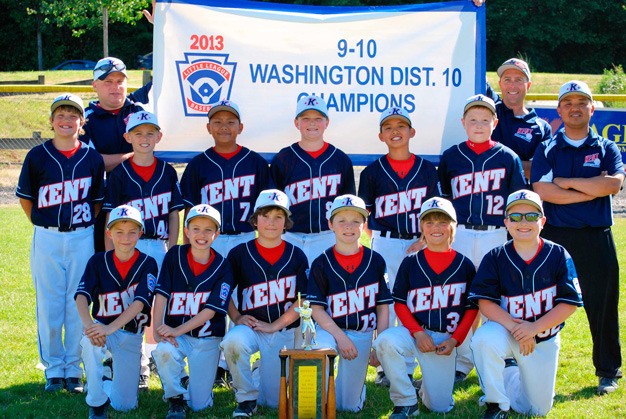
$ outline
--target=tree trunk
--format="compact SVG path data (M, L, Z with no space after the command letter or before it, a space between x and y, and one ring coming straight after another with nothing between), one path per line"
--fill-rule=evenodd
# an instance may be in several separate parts
M108 10L105 6L102 11L103 27L103 57L108 57L109 55L108 40Z
M43 56L42 49L43 51L42 38L41 30L42 22L42 16L41 14L37 14L36 21L37 19L37 52L38 66L38 70L41 71L43 70Z

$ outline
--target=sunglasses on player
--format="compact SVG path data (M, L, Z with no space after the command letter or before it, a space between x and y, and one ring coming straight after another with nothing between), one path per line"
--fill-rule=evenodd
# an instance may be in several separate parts
M512 213L508 214L507 218L511 221L514 222L521 222L523 218L524 219L528 222L535 222L544 216L541 213L537 212L531 212L529 213Z
M120 71L126 70L126 66L122 63L116 63L110 62L108 63L102 64L102 65L94 69L94 71L102 71L103 73L107 73L113 70Z

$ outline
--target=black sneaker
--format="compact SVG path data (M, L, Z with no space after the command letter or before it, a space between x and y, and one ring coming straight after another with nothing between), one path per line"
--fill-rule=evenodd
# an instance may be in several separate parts
M389 418L390 419L402 419L411 417L419 415L418 403L411 406L395 406L393 411Z
M89 406L89 419L107 419L108 417L107 410L111 400L107 400L103 405L96 407Z
M148 391L149 387L149 376L147 375L140 375L139 383L138 385L138 389L141 391Z
M113 361L112 358L106 358L103 362L103 381L110 380L112 380L113 374L112 365Z
M186 375L185 376L181 378L180 383L183 388L188 389L189 381L189 377L190 376Z
M518 365L515 359L513 358L506 358L505 361L505 368L513 367L517 367Z
M64 389L65 387L65 381L63 378L55 377L54 378L50 378L46 379L45 390L47 392L58 392Z
M464 373L460 371L456 371L455 373L455 377L454 384L457 384L463 382L467 378L467 374Z
M383 371L378 371L374 382L377 385L385 387L389 387L390 386L390 382Z
M232 385L232 376L229 371L222 368L218 366L216 373L216 375L213 387L216 388L222 387L223 388L230 388Z
M487 409L483 415L481 419L506 419L509 415L508 411L501 410L498 403L486 403Z
M235 410L232 415L233 418L248 418L252 417L256 413L257 407L256 400L240 402Z
M615 392L617 390L618 386L617 378L601 377L599 379L599 384L597 390L597 395L604 395Z
M169 405L169 409L165 419L182 419L186 418L187 404L182 395L177 396L168 399Z
M65 379L66 387L67 391L73 394L78 394L83 393L84 386L81 378L71 377Z

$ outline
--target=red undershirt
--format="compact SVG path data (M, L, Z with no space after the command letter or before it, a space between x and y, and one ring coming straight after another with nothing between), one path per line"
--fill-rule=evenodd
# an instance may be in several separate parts
M335 247L333 247L333 251L336 259L340 266L348 272L352 274L361 263L363 257L364 251L363 247L360 247L359 251L355 254L351 255L342 255L336 251Z
M135 163L132 156L129 160L134 171L146 182L147 182L151 179L155 172L158 159L154 158L153 163L149 166L140 166Z
M115 266L122 279L125 280L128 273L134 264L137 260L139 256L139 250L135 249L132 257L128 260L124 262L119 260L114 251L113 256Z
M194 260L192 253L192 249L190 246L189 248L187 256L188 263L194 275L197 276L203 273L210 265L214 259L215 254L212 248L210 251L210 256L208 261L206 264L202 264Z
M468 139L466 143L470 149L479 155L488 150L492 148L496 145L496 142L490 139L488 141L481 143L475 143L471 141Z
M395 160L387 155L387 159L395 173L402 179L407 175L412 168L414 164L415 160L415 155L412 153L410 158L405 160Z
M456 251L452 249L445 252L433 252L427 248L424 249L426 260L430 267L438 274L439 274L449 267L456 255ZM417 332L424 331L412 314L406 304L402 304L396 301L394 304L394 309L398 318L403 326L407 328L412 336ZM478 313L478 309L470 309L465 312L457 328L451 337L457 340L457 347L464 341Z
M228 153L221 153L216 151L217 154L221 156L227 160L231 159L233 157L241 151L242 147L241 145L237 145L237 149L235 151ZM215 147L212 148L215 150Z
M80 141L77 146L74 148L70 150L58 150L59 152L69 159L70 158L77 153L77 152L81 147Z
M284 252L286 247L286 241L281 241L280 245L272 248L265 247L260 244L256 239L255 244L258 251L262 258L267 261L270 265L274 265L282 256Z
M309 155L315 159L325 152L328 148L329 144L326 142L324 142L322 148L316 151L306 151Z

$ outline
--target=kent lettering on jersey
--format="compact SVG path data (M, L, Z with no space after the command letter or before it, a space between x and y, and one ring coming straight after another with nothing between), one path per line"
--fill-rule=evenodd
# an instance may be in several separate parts
M201 192L201 204L208 204L213 206L217 204L235 199L251 197L252 188L255 184L255 175L246 175L208 184L202 187Z
M295 182L286 186L284 191L287 195L289 197L290 205L294 205L317 199L338 196L338 189L341 182L341 174L332 174ZM330 209L331 202L327 202L326 210Z
M92 181L92 176L78 179L69 180L40 186L38 192L38 208L45 208L86 199L89 195Z
M327 296L327 302L330 312L330 316L334 319L357 313L368 309L375 308L376 304L376 296L379 290L378 283L374 283L365 286L331 295ZM373 330L371 326L368 330Z
M283 303L287 300L292 300L285 305L284 310L288 310L293 303L291 301L296 298L296 275L290 275L290 276L251 285L242 289L242 301L241 310L242 312L264 307Z
M136 287L137 288L138 284L134 284L124 290L99 294L98 297L99 307L97 313L97 317L109 317L114 316L116 317L121 314L124 310L130 306L134 300Z
M461 306L463 297L466 291L466 283L455 283L436 286L413 289L408 292L406 304L410 311L413 313L424 311L436 310L444 308Z
M501 189L503 179L506 179L506 168L496 168L479 172L469 173L456 176L451 178L452 194L454 199L468 195L493 191L497 191ZM503 215L503 209L498 213Z
M168 314L174 316L195 316L202 310L211 293L212 292L201 292L197 293L189 292L175 292L171 294Z
M133 200L125 203L137 209L141 212L144 221L159 217L160 215L169 215L169 207L172 197L171 192L167 192L152 196Z
M376 197L375 200L375 218L381 218L399 214L403 214L413 211L417 211L419 212L422 202L427 195L428 189L427 187L419 187L421 188L416 188Z

